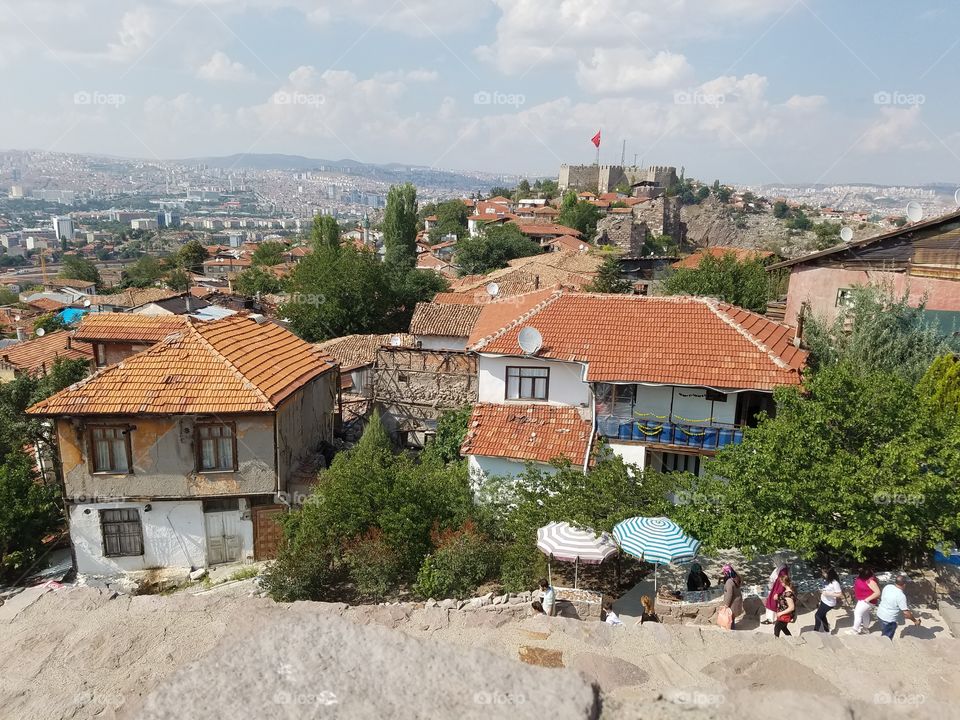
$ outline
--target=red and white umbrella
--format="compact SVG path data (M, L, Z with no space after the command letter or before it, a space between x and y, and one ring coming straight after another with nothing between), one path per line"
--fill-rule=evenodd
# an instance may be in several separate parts
M618 548L612 536L605 532L598 535L591 529L578 528L566 522L552 522L537 530L537 548L551 559L575 563L575 588L578 580L578 568L580 563L598 564L618 552Z

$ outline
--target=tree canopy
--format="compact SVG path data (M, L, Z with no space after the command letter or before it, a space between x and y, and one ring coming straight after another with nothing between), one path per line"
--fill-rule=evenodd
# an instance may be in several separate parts
M285 243L273 241L268 241L260 244L255 249L251 258L253 265L258 266L274 266L283 262L283 257L287 250Z
M666 277L661 283L661 292L666 295L681 294L711 297L760 313L766 312L767 302L775 296L778 278L770 275L760 259L750 258L741 261L732 253L725 253L718 258L710 253L705 253L695 268L680 268Z
M538 244L523 234L515 224L509 223L487 225L479 236L461 239L457 244L455 258L461 275L482 274L507 266L509 260L539 254L541 250Z
M208 258L207 249L199 240L193 239L183 245L177 252L176 263L189 272L197 273L201 273L203 269L203 262Z
M600 209L586 200L579 200L575 192L571 191L564 196L557 219L558 224L573 228L582 233L584 239L590 242L596 234L596 228L600 218Z
M328 215L316 215L313 220L311 232L311 242L315 248L320 247L339 247L340 241L340 228L335 218Z
M585 289L589 292L606 293L618 293L622 294L632 292L633 286L631 282L622 276L619 259L616 254L610 253L604 259L598 270L597 275Z
M75 255L65 255L61 262L60 278L82 280L94 283L99 288L102 281L98 270L95 264L91 261Z
M417 203L415 186L409 183L391 187L388 193L382 226L385 250L384 262L390 267L396 270L404 270L413 269L416 264Z

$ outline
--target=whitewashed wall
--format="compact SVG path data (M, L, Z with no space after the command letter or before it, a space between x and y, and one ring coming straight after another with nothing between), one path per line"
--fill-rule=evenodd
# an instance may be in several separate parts
M471 455L467 456L470 477L475 483L486 478L501 477L514 477L523 473L526 467L526 462L497 457ZM543 470L555 471L553 467L547 464L533 463L536 468Z
M430 350L445 350L462 351L466 350L467 338L460 336L435 336L417 335L416 340L420 342L423 349Z
M505 403L506 371L507 366L550 368L548 403L559 404L573 406L589 406L592 401L589 385L582 380L583 367L581 364L516 357L495 357L480 355L478 364L479 386L479 401L489 403Z

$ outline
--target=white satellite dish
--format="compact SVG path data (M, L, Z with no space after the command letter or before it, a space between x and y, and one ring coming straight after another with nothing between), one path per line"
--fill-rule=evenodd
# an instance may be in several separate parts
M923 217L923 209L919 202L915 201L909 201L906 207L906 216L910 222L919 222Z
M521 329L518 335L518 343L522 351L528 355L533 355L541 349L543 341L541 333L535 328L531 326L526 326Z
M83 302L83 306L85 307L89 307L91 305L91 301L89 299L85 299Z
M39 338L45 335L46 330L42 328L38 328L40 329L37 329L36 334Z
M396 347L400 347L402 343L402 338L398 335L392 335L390 341L391 346Z
M487 293L491 298L495 298L499 293L499 285L495 282L491 282L487 284L485 289Z
M957 188L954 195L955 204L959 206L960 206L960 188Z
M840 237L842 241L846 242L850 242L853 238L853 230L849 227L843 226L840 231Z

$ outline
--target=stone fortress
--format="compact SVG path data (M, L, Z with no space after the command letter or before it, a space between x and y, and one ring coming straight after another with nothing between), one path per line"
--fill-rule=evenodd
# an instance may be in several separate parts
M634 186L641 185L664 189L677 183L678 179L676 168L672 166L652 166L646 167L610 165L564 165L560 167L558 184L561 192L570 189L581 191L589 190L599 193L611 192L620 185Z

